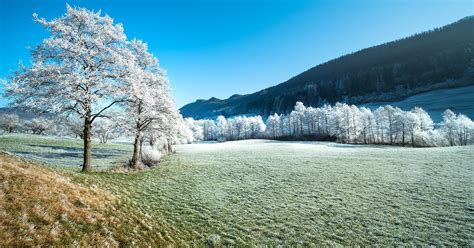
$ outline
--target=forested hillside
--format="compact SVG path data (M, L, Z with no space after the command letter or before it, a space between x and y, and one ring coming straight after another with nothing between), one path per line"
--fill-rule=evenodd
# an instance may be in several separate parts
M471 15L452 24L395 41L365 49L338 58L314 67L280 84L249 95L236 95L224 100L213 98L206 100L198 100L181 108L182 114L186 117L203 118L221 115L228 116L247 114L257 114L266 116L273 113L287 113L291 111L296 101L300 101L309 106L320 106L326 103L344 102L352 104L359 104L380 101L394 101L416 94L442 88L453 88L470 85L474 85L474 19Z

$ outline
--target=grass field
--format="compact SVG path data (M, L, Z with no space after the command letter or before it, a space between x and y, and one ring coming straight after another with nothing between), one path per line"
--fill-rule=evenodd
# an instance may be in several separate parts
M287 245L329 244L354 245L378 244L383 245L419 245L474 246L474 147L424 148L419 149L381 146L358 146L319 142L306 143L294 142L277 142L261 140L244 141L221 143L208 143L177 146L177 153L164 159L158 168L141 172L127 173L98 172L89 174L70 172L78 181L93 182L101 188L127 204L127 208L146 216L146 221L130 228L130 238L157 233L144 239L153 242L183 244L236 245L248 244ZM0 137L0 150L20 151L31 142L38 144L50 138L24 137L16 141L14 146L4 145L11 137ZM129 145L114 144L100 147L102 154L112 150L129 151ZM78 141L51 140L50 145L64 147L77 146ZM96 163L105 165L115 159L124 159L120 155L95 159ZM58 155L45 162L67 165L71 164Z

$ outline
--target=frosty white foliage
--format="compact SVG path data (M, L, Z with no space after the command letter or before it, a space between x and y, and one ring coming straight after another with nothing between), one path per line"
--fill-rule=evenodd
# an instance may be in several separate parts
M158 61L148 50L147 44L139 40L133 40L127 45L133 56L133 66L125 81L127 86L126 99L123 103L125 110L125 121L135 136L134 147L134 151L131 163L131 167L138 168L141 166L141 148L144 137L144 132L151 146L162 143L163 153L172 153L171 145L183 139L187 140L191 136L190 131L186 130L181 116L171 96L168 79L165 73L160 67Z
M94 135L98 138L100 143L107 143L109 139L119 136L121 129L113 119L106 118L102 118L94 122L94 127L93 131Z
M13 99L15 105L37 111L69 115L73 115L81 120L83 134L78 134L75 122L73 131L84 139L84 156L83 171L90 171L92 151L91 147L92 125L97 118L113 116L111 109L118 108L119 102L125 110L125 116L120 124L135 133L135 148L141 148L142 132L147 131L151 140L157 137L167 140L166 150L170 152L172 143L177 142L184 136L190 136L189 131L185 130L181 116L170 94L169 83L165 73L160 68L157 59L147 51L147 45L139 40L127 41L122 25L115 24L111 17L82 8L73 8L67 5L67 12L63 16L49 21L34 15L35 21L45 27L52 34L32 51L32 67L23 67L14 76L11 83L6 85L7 95ZM104 144L114 128L113 124L104 121L94 126L98 127L95 133ZM133 153L136 161L140 160L141 150ZM158 136L152 132L159 132Z
M159 150L156 149L150 146L145 146L143 147L142 156L143 156L142 160L146 163L151 163L148 165L155 165L160 159L162 155Z
M113 19L108 16L101 16L100 12L94 12L81 8L73 8L67 5L67 13L61 17L48 21L34 14L35 21L43 26L52 34L32 51L32 66L22 68L14 77L11 84L7 84L7 91L17 105L42 112L76 114L81 118L87 118L94 119L103 115L103 111L113 105L123 96L124 88L122 83L131 65L131 53L123 46L126 39L121 23L114 25Z
M264 125L261 116L249 117L238 117L227 119L220 115L216 120L198 120L186 119L186 123L193 132L197 140L219 140L223 137L227 140L234 140L256 138L287 139L300 140L335 140L342 143L387 144L422 146L467 145L474 143L474 124L466 115L457 115L448 109L443 115L444 121L437 125L439 129L435 129L435 125L427 112L417 106L409 112L389 105L380 107L373 112L367 108L341 103L337 103L333 106L327 105L319 108L305 107L301 102L297 102L294 110L287 115L274 114L269 116Z
M38 117L24 123L24 128L28 129L30 131L34 134L42 134L46 131L53 128L54 124L51 120L44 117Z
M18 115L16 114L0 114L0 126L4 131L8 133L12 133L19 125L20 120Z

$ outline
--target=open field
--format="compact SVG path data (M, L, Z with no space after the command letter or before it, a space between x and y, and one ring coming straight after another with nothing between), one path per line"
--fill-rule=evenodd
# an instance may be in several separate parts
M472 246L474 241L474 147L422 148L408 148L381 146L358 146L321 142L280 142L260 140L221 143L208 143L177 146L177 153L164 159L159 167L145 171L130 173L99 172L88 174L77 173L68 169L66 173L80 183L93 182L100 188L125 204L121 211L133 211L135 216L145 216L146 220L138 225L129 221L131 231L127 241L141 238L150 242L229 245L256 244L284 245L335 244L349 245L381 244ZM65 141L46 138L18 139L14 147L5 146L5 138L0 136L0 148L14 153L30 146L26 142L41 143L48 139L52 146L72 146L80 141ZM116 149L126 151L129 145L102 145L103 152ZM49 163L68 165L67 161L59 156L50 157ZM95 159L104 165L112 161L112 157ZM56 148L44 148L46 153ZM113 159L123 159L119 155Z

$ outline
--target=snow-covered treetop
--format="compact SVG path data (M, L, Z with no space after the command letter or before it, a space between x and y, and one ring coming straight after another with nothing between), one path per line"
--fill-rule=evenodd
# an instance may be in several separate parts
M132 72L126 77L127 91L127 100L124 104L126 108L126 112L130 115L127 117L135 122L140 122L144 129L153 122L167 124L171 118L172 113L176 107L172 99L170 92L169 81L165 73L160 67L157 59L152 54L148 52L148 45L140 40L134 40L128 44L128 46L133 55L134 66Z
M67 5L67 13L60 17L49 21L43 18L39 18L37 14L33 15L36 22L44 26L51 33L50 37L46 39L32 51L32 67L22 67L13 78L12 83L8 85L7 91L17 105L42 112L67 113L74 113L83 118L88 112L94 118L103 115L103 111L121 99L125 91L123 82L133 65L132 55L126 44L126 37L121 24L114 24L113 19L106 15L102 16L100 12L95 12L82 8L77 8Z

